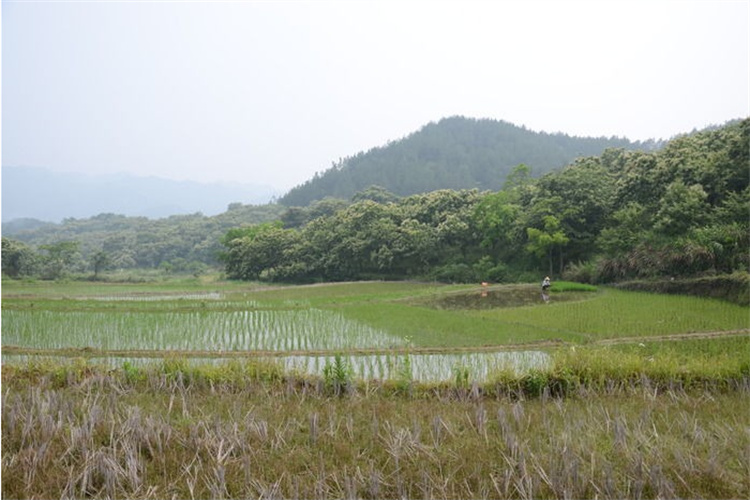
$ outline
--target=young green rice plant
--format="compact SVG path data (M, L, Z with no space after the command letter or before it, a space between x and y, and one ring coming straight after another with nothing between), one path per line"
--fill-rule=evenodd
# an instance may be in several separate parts
M543 394L549 383L549 372L545 370L540 370L532 369L520 378L520 386L525 395L532 397L538 397Z
M140 378L142 377L142 373L129 361L123 361L122 368L126 378L127 382L132 383L136 382Z
M91 348L105 350L206 350L221 351L244 350L280 350L321 349L326 350L368 348L383 348L400 345L404 340L360 323L353 322L334 312L311 309L307 310L259 310L228 312L192 312L138 313L77 312L2 310L3 344L24 347L50 349L75 348Z
M460 364L456 364L453 368L454 378L454 383L457 389L468 389L470 381L469 379L470 375L469 367Z
M351 390L352 385L353 371L350 363L341 354L336 354L332 362L327 362L323 368L323 377L326 390L337 396L342 396Z
M605 338L644 337L694 332L711 332L748 329L748 311L746 307L714 299L620 291L615 289L607 289L604 293L596 294L586 301L551 303L544 307L525 307L510 309L476 311L471 314L495 321L499 328L503 325L534 329L546 337L581 343Z
M395 381L397 390L405 394L411 395L414 383L414 380L412 368L412 357L408 354L399 357L396 361L396 368Z
M598 291L598 287L588 284L566 281L555 281L550 288L550 292L594 292Z

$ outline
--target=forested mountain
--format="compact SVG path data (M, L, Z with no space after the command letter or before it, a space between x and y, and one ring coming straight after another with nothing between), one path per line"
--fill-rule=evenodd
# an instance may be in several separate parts
M525 165L516 166L498 192L442 190L397 199L380 190L372 190L379 200L367 195L351 204L321 201L306 209L297 208L293 224L269 224L231 232L225 237L227 273L234 278L288 281L345 280L393 277L425 277L453 281L503 281L538 277L542 273L586 281L618 281L622 279L711 275L750 271L750 118L715 129L675 138L655 153L609 148L600 155L579 158L570 165L533 179Z
M514 165L499 190L450 189L400 196L380 187L367 187L347 199L327 198L301 208L272 204L255 206L233 203L225 213L210 217L199 214L174 216L156 220L107 213L85 219L65 219L61 224L39 224L31 221L3 227L2 268L4 276L55 278L116 268L160 268L167 270L199 272L204 267L217 265L219 253L228 276L240 279L299 282L340 280L408 278L450 281L508 281L538 279L541 272L582 281L607 282L641 278L715 275L750 271L750 118L674 138L657 150L650 151L609 148L600 154L579 157L564 167L535 178L526 164Z
M395 194L403 196L443 189L462 189L499 190L503 185L507 175L513 167L522 163L531 167L532 175L537 176L568 164L578 157L598 155L608 148L616 148L654 150L660 145L652 141L644 143L618 138L588 138L572 137L561 133L551 134L532 131L503 121L452 117L429 124L401 140L343 159L323 173L292 189L278 201L285 206L308 206L311 202L328 197L349 199L357 192L373 185L380 186Z
M270 187L236 184L203 183L119 174L113 175L95 175L53 171L46 168L2 166L2 222L25 218L31 218L49 222L59 222L65 218L83 218L102 213L108 213L155 218L200 212L210 216L223 212L229 203L238 202L249 204L267 203L277 193Z

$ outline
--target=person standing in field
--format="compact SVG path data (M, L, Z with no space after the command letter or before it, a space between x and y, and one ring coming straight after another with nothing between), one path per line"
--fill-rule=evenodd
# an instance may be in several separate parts
M550 298L549 293L549 289L551 285L551 282L549 277L548 276L543 279L542 284L542 298L545 303L549 303Z

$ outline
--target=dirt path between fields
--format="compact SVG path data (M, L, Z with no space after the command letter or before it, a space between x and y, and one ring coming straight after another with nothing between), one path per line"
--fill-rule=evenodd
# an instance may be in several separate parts
M89 358L102 357L163 358L167 357L184 358L248 358L300 356L329 356L333 354L364 355L443 354L485 352L502 352L581 345L588 346L603 346L621 344L706 339L750 335L750 329L726 331L686 333L643 337L634 336L602 339L582 344L553 340L498 345L447 347L408 347L347 349L335 350L301 350L279 351L264 350L242 351L189 350L104 350L89 348L39 349L14 346L2 346L2 354L22 355L77 357L85 357Z

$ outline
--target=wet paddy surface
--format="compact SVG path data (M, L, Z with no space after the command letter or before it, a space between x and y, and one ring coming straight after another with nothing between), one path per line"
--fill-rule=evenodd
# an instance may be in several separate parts
M531 306L584 300L593 297L593 292L563 292L543 293L540 287L529 285L513 286L490 287L432 297L413 301L412 304L443 310L459 310L464 309L477 310Z

